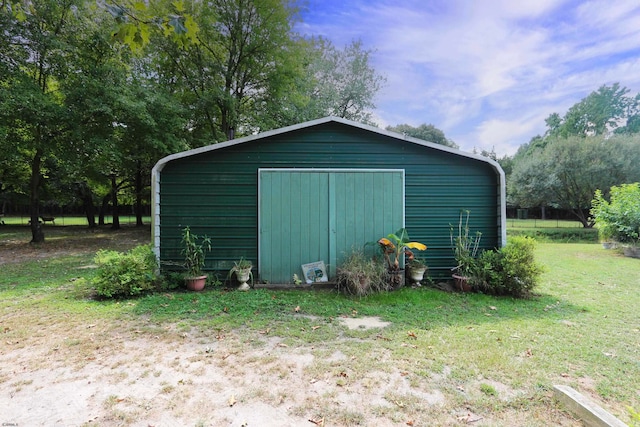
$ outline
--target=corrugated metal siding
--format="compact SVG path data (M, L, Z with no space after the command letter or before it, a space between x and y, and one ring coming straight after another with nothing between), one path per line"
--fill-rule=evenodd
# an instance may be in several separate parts
M483 232L482 247L489 248L499 246L501 231L499 225L499 177L490 165L481 161L426 147L334 122L324 124L228 147L172 161L166 164L160 175L160 255L162 261L179 262L179 241L181 228L188 225L197 233L210 235L216 248L208 255L206 269L220 271L224 277L233 260L243 256L252 260L257 266L258 242L257 172L259 168L356 168L405 170L406 226L412 239L425 243L430 247L424 254L433 277L445 277L454 265L449 239L449 226L457 224L460 210L471 210L471 229Z

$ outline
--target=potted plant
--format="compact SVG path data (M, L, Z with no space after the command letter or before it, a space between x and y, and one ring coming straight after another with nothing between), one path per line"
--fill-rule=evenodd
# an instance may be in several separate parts
M207 277L202 271L205 264L205 251L211 251L211 240L206 236L199 236L191 232L190 227L186 226L182 231L182 244L183 248L181 253L184 257L184 266L186 270L185 277L185 282L188 289L195 291L201 291L205 285Z
M407 264L407 273L412 282L413 286L421 286L421 283L428 268L426 264L423 260L416 258L411 253L410 258Z
M466 210L466 219L463 215L463 212L460 213L459 223L457 229L457 235L454 235L454 227L451 225L450 234L452 247L457 266L452 269L455 286L458 290L467 292L471 290L471 281L476 273L477 267L477 263L476 258L478 251L482 233L476 232L475 236L471 236L469 225L469 219L470 213Z
M234 267L230 270L229 275L235 274L237 280L240 284L237 290L241 290L245 291L251 289L251 286L247 283L250 279L253 286L252 264L251 261L242 258L238 261L234 261Z
M406 255L413 258L413 252L409 249L426 250L427 246L419 242L414 242L410 241L406 228L402 228L397 231L382 238L377 241L383 254L385 261L390 284L393 289L401 288L404 284L404 271L400 265L400 255Z

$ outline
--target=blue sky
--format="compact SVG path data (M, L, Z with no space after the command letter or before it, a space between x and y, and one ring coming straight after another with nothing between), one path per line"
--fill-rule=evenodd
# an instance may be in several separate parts
M308 0L308 7L297 30L301 33L326 37L339 48L359 38L367 49L375 50L371 65L388 79L376 100L375 120L380 127L405 123L415 126L426 123L440 128L464 150L494 149L498 155L513 154L519 146L545 131L544 119L554 112L564 114L566 110L602 85L618 82L634 95L640 91L640 2L636 0L604 0L582 1L543 0Z

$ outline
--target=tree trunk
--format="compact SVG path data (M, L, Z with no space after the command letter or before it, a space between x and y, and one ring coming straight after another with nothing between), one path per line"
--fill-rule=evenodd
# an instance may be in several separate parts
M142 202L143 182L141 165L139 161L136 173L135 184L136 202L135 206L136 216L136 227L141 227L144 225L142 217Z
M541 206L541 218L542 220L546 220L546 208L545 206Z
M116 180L116 175L112 173L111 178L111 188L112 210L112 217L113 215L112 225L111 229L116 230L120 229L119 214L119 210L117 194L118 190Z
M39 220L39 191L41 175L41 167L42 153L40 149L37 149L31 164L30 191L30 226L32 234L32 239L30 243L43 243L45 240L45 236Z
M585 213L583 209L578 208L576 209L571 209L571 211L577 218L584 228L592 228L593 224Z
M86 181L82 181L74 184L74 188L75 186L76 193L83 203L83 206L88 223L89 228L96 228L97 224L95 218L95 207L93 201L93 195L91 190Z
M105 223L105 217L109 201L111 200L111 192L103 197L100 210L99 213L99 225L104 227Z

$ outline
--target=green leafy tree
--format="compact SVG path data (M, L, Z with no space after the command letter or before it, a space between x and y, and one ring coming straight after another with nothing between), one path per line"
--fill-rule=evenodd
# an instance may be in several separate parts
M69 142L79 146L73 151L76 155L67 157L70 165L79 164L68 176L73 178L73 188L89 209L93 195L87 191L92 189L102 197L103 202L100 211L100 224L104 224L104 215L109 201L112 206L113 219L112 228L119 228L119 197L130 197L128 201L135 204L136 224L142 225L142 211L143 199L149 200L150 170L158 159L168 154L188 148L184 143L186 123L185 112L163 85L159 85L154 67L147 56L133 52L126 46L112 41L110 36L114 23L110 16L97 10L90 18L82 21L84 29L79 36L81 48L76 50L72 58L75 72L62 80L69 106L80 124L75 130L74 138Z
M308 109L313 118L330 115L364 123L372 123L371 112L375 107L374 97L386 81L385 77L376 72L370 63L370 58L373 51L364 48L360 40L353 41L342 50L337 48L324 38L316 38L309 41L313 49L308 68L308 75L312 82L311 91L308 95L309 100Z
M249 0L213 0L207 7L195 8L190 12L200 29L197 35L197 43L184 46L172 39L159 37L155 39L151 58L158 64L160 85L166 85L187 109L192 112L189 135L193 146L230 139L237 134L250 132L255 109L263 102L263 96L273 91L271 86L278 83L278 73L282 73L281 64L288 63L286 57L292 44L291 31L297 12L295 4L274 0L256 2Z
M360 41L353 42L341 50L322 38L305 39L294 33L293 28L298 18L297 2L234 0L230 1L214 0L208 7L189 10L198 26L197 42L185 47L166 37L153 38L149 46L150 56L158 66L160 84L167 87L191 114L189 127L190 145L197 146L331 115L363 122L371 122L371 112L374 107L373 98L385 80L370 65L371 51L364 49Z
M183 136L186 125L185 114L181 107L160 88L138 75L129 76L130 84L126 84L125 90L119 100L118 109L118 124L114 139L116 145L113 158L118 164L112 164L112 173L117 174L121 182L112 187L112 204L117 204L117 192L120 187L131 188L135 202L136 226L142 226L142 207L144 199L149 199L144 190L150 185L151 169L160 158L187 148Z
M640 162L640 145L637 137L619 137L606 139L601 136L584 138L575 136L567 138L548 138L544 147L516 163L509 181L509 201L523 207L544 206L555 206L569 210L586 227L590 227L594 224L589 212L594 192L598 189L606 188L626 182L640 174L637 167Z
M37 0L0 3L0 146L0 164L7 166L0 175L0 197L5 201L25 193L30 199L33 243L45 240L38 218L44 197L70 203L77 198L85 208L89 225L94 226L95 205L99 197L117 206L119 197L134 197L138 210L147 196L149 170L159 157L176 151L255 132L328 115L335 115L365 122L370 121L374 95L384 81L370 65L370 53L357 41L339 51L326 40L302 38L292 31L298 16L297 2L236 0L215 0L204 6L201 2L159 0L144 2L129 0L67 0L56 2Z
M69 124L73 122L64 103L64 96L60 90L59 79L68 73L67 60L68 52L74 49L73 41L77 30L77 12L84 4L78 0L68 0L53 2L42 0L36 0L26 3L15 3L10 7L0 7L3 30L0 34L1 55L0 61L3 72L0 76L0 121L6 133L5 145L9 141L18 147L18 151L29 165L29 190L32 243L44 242L44 234L39 223L40 190L45 172L45 161L58 155L63 149L69 130Z
M430 124L422 124L417 127L414 127L407 124L401 124L394 126L387 126L386 130L404 134L416 138L458 149L460 147L454 142L446 137L443 131Z
M169 1L163 0L140 1L136 0L103 0L96 3L109 13L116 23L115 28L112 32L112 37L137 52L148 45L153 34L160 34L173 40L183 46L197 42L197 36L199 28L188 8L193 2L182 0Z
M571 107L562 118L558 113L551 114L546 120L548 136L557 137L607 135L626 123L632 117L630 130L636 127L637 116L640 98L628 96L629 90L625 87L620 87L619 83L615 83L611 86L604 85Z
M258 114L251 120L259 125L254 131L269 129L329 116L335 116L373 125L372 112L375 107L374 98L386 80L371 65L372 50L365 49L361 41L354 41L340 49L336 47L328 40L321 37L308 39L293 37L293 43L286 50L285 60L270 87L270 91L255 104L253 110Z
M517 160L507 181L507 200L510 204L525 208L542 207L549 206L553 197L550 191L550 176L548 170L542 167L542 158L538 156L527 156Z

